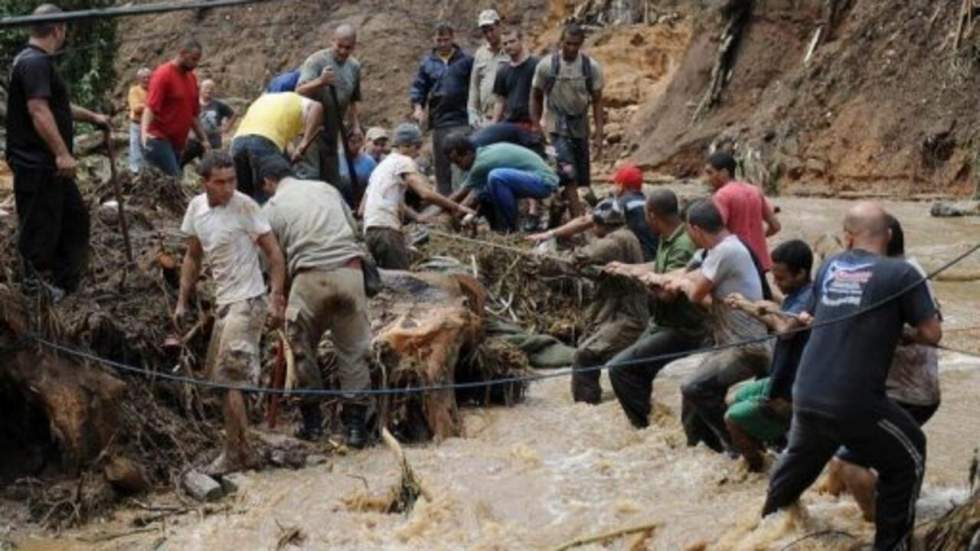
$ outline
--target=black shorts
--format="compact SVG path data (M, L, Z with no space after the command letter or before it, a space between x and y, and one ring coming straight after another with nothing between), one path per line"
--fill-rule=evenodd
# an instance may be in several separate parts
M565 186L574 183L579 187L590 187L591 183L590 172L591 168L589 142L588 138L574 138L552 133L550 139L556 150L558 166L558 172L560 179L560 185Z

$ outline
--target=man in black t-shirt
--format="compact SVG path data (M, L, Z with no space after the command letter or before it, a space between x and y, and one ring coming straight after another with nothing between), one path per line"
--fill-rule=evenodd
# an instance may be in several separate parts
M15 58L12 64L6 119L7 140L6 157L14 175L14 189L18 220L18 249L25 263L25 287L34 286L39 272L50 272L54 287L48 286L54 300L76 289L87 261L89 233L89 214L74 179L77 163L72 151L74 134L73 119L109 128L109 120L106 116L72 105L68 88L55 67L56 52L64 45L67 29L65 22L35 24L31 29L29 43ZM49 15L61 13L60 8L45 3L34 11L33 15Z
M876 531L874 549L906 549L914 527L915 506L925 470L925 436L911 417L886 397L885 383L897 343L903 340L934 346L941 340L942 332L935 305L919 272L906 261L884 257L890 235L884 210L872 203L860 203L851 209L843 222L849 250L826 261L817 274L808 311L812 313L813 329L801 361L793 389L793 418L788 447L771 476L763 517L791 504L810 486L841 444L861 455L878 473Z
M531 122L529 109L531 86L534 74L538 61L537 57L528 55L523 43L523 34L519 27L510 27L503 35L503 49L511 59L507 64L501 63L496 74L493 88L493 92L496 98L495 122L507 122L520 124L529 127Z
M214 97L215 82L210 79L206 79L200 83L200 109L198 118L212 150L219 150L222 146L223 136L234 124L236 116L234 109L224 102ZM204 148L201 143L192 132L188 139L187 145L182 153L181 167L204 155Z

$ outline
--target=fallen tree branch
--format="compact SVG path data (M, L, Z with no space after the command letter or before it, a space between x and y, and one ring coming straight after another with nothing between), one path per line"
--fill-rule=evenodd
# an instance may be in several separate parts
M656 522L638 526L623 528L591 536L579 538L565 543L555 548L554 551L562 551L594 543L601 543L635 533L652 532L661 525Z

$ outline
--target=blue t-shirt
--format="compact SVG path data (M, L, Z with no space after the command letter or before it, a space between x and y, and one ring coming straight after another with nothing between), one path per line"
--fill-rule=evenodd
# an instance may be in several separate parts
M377 163L371 156L361 152L354 160L354 170L360 190L365 190L368 184L370 177L377 165ZM350 183L350 178L346 160L343 156L340 156L339 170L341 179L345 182Z
M792 388L803 352L810 335L810 331L802 331L777 339L773 349L772 360L770 372L770 384L769 397L774 398L792 399ZM812 300L813 283L807 284L784 298L780 311L796 315L804 312Z
M856 248L837 255L824 262L815 279L812 297L807 309L814 317L814 327L802 357L793 389L794 410L812 412L839 419L846 419L856 415L874 415L887 398L885 383L904 324L915 326L937 314L936 306L920 273L905 260L882 257ZM879 303L886 299L890 301L855 317L850 317L862 309ZM844 318L848 319L824 326L818 324Z
M646 197L639 191L631 191L625 193L620 197L620 201L624 208L626 216L627 225L640 242L645 262L653 262L656 256L659 241L657 236L653 232L646 221L645 212Z

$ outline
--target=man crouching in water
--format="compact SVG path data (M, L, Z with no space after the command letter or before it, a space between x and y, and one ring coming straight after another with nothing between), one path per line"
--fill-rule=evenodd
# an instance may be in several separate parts
M181 228L187 238L187 249L182 266L179 295L174 314L178 326L187 313L190 299L201 271L202 260L206 259L211 267L215 282L215 321L206 361L209 377L215 382L233 386L256 385L260 374L260 340L267 312L271 325L280 326L283 320L285 300L283 294L285 275L284 258L270 226L254 200L236 190L236 175L233 161L227 153L219 151L206 154L199 167L205 191L193 199L188 206ZM225 439L224 450L208 469L209 474L218 475L257 466L258 460L247 440L247 414L242 392L229 388L224 399ZM266 291L258 255L260 248L268 261L270 280L269 301L264 298Z

